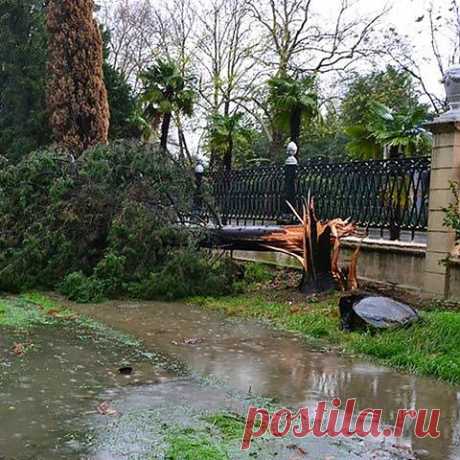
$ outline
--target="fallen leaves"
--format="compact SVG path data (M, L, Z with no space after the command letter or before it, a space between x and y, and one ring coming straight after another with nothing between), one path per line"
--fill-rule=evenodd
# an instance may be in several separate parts
M307 451L301 447L296 445L297 444L291 444L287 446L287 449L293 450L295 451L293 455L289 460L296 460L300 458L304 458L307 454Z
M100 415L107 416L118 416L120 415L118 411L114 408L112 406L110 402L106 401L103 402L96 407L97 411Z
M20 357L24 356L25 352L25 345L21 343L14 343L12 350L12 351L16 356Z
M171 342L172 344L177 346L180 345L196 345L204 342L204 339L199 337L193 337L189 338L184 338L181 342L173 341Z
M28 350L34 346L31 342L24 343L16 342L15 341L10 351L18 357L22 357L26 354Z

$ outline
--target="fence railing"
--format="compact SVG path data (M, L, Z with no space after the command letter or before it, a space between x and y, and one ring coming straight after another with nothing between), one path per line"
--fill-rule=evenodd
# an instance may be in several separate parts
M292 164L268 166L221 172L206 178L213 205L223 223L234 223L238 225L267 224L277 222L294 223L295 219L287 206L286 200L301 210L302 202L309 195L314 198L318 217L322 219L343 218L350 218L360 226L389 232L391 239L398 239L401 231L409 231L413 238L416 232L426 230L428 222L428 209L430 166L430 157L404 159L337 162L322 160L310 161L300 165ZM209 210L201 209L202 215L210 217Z

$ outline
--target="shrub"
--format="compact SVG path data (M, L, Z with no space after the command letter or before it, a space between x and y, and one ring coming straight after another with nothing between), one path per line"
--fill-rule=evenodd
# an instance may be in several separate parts
M169 298L210 291L215 294L222 290L226 293L231 291L236 273L228 261L214 263L210 255L199 249L200 232L180 224L190 212L190 198L193 192L193 178L181 164L151 147L124 142L93 148L75 160L56 151L34 152L15 166L3 160L0 172L0 289L12 291L34 288L60 288L68 297L86 302L107 297L134 294L144 298L165 297Z
M456 183L451 183L450 185L454 196L454 202L445 210L446 214L445 221L445 225L450 227L456 230L457 234L460 235L460 184Z

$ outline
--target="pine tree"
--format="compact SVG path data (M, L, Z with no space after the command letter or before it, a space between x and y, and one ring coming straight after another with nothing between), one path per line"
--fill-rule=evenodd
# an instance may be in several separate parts
M76 155L96 144L107 143L110 117L107 95L103 77L103 46L100 30L93 16L94 0L49 0L48 9L47 25L49 36L49 52L48 70L49 74L48 97L48 106L50 113L50 122L55 139L59 145Z
M15 162L31 151L48 144L51 136L48 121L45 90L46 85L47 41L45 26L43 0L0 0L0 154Z

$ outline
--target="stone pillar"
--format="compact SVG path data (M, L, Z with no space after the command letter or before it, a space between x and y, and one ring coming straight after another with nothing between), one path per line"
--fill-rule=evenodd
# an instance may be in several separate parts
M426 255L424 289L427 293L443 297L447 297L449 293L449 269L447 261L455 245L456 235L454 231L444 225L445 214L444 209L455 200L450 189L450 182L460 180L460 122L444 120L440 118L428 126L434 135L430 186L428 236L427 251Z
M445 297L449 296L449 266L447 262L455 245L456 235L454 231L444 225L445 210L454 200L450 187L450 183L460 181L460 66L454 66L447 71L443 81L450 110L433 121L428 127L433 134L433 145L430 190L429 213L427 254L426 252L424 290L430 294Z

